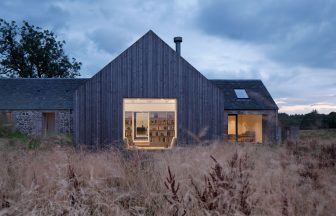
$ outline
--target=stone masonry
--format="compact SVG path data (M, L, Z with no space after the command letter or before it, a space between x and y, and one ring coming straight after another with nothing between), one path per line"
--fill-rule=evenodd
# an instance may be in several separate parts
M13 128L23 133L33 135L39 136L43 135L43 113L47 113L54 112L55 114L55 133L60 134L72 134L73 130L72 125L72 112L68 110L22 110L18 111L12 111Z

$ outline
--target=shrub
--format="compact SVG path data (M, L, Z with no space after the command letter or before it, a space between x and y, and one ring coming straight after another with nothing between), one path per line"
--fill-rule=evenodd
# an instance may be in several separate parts
M231 159L227 162L226 166L220 164L212 155L211 158L215 164L209 171L208 175L204 176L204 184L200 186L197 185L191 177L191 179L189 187L193 188L198 207L207 213L207 214L234 215L238 214L251 215L254 207L258 201L252 199L251 196L254 191L251 186L250 179L250 172L253 168L253 163L249 159L248 154L239 155L236 151ZM179 207L182 201L177 194L181 185L175 181L175 175L171 173L169 166L168 168L168 175L165 184L166 188L171 192L171 197L166 199L171 204L175 210L174 215L178 215L180 208ZM183 216L186 212L186 209L183 209Z

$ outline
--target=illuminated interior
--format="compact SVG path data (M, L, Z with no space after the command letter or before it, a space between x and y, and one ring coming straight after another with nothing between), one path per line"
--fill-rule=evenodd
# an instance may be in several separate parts
M123 112L124 110L124 125L123 129L124 139L128 146L128 148L143 149L166 149L172 147L172 146L176 140L177 135L176 118L176 99L134 99L128 98L124 100Z
M235 115L229 115L228 118L228 140L232 142L236 141L236 120L237 116Z
M258 143L262 143L262 115L229 115L228 118L228 140L231 141L245 142ZM238 134L236 137L236 131L238 129Z

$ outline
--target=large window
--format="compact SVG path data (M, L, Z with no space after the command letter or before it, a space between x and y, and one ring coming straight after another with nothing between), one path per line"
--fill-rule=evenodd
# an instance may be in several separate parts
M228 118L228 140L230 141L247 142L258 143L262 143L262 115L229 115Z
M127 143L129 148L144 148L153 149L157 148L159 149L171 147L176 139L176 99L132 99L128 98L124 100L124 138Z

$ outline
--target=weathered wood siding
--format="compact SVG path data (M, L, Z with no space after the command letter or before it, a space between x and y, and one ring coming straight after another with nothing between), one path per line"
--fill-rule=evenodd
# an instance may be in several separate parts
M176 52L151 31L150 31L106 66L76 91L75 96L75 141L77 145L83 144L98 147L109 145L122 145L123 130L123 98L177 98L177 108L178 145L196 143L191 134L196 134L208 127L208 132L204 138L209 139L223 137L224 133L224 114L223 93L192 66L182 58L178 56Z

